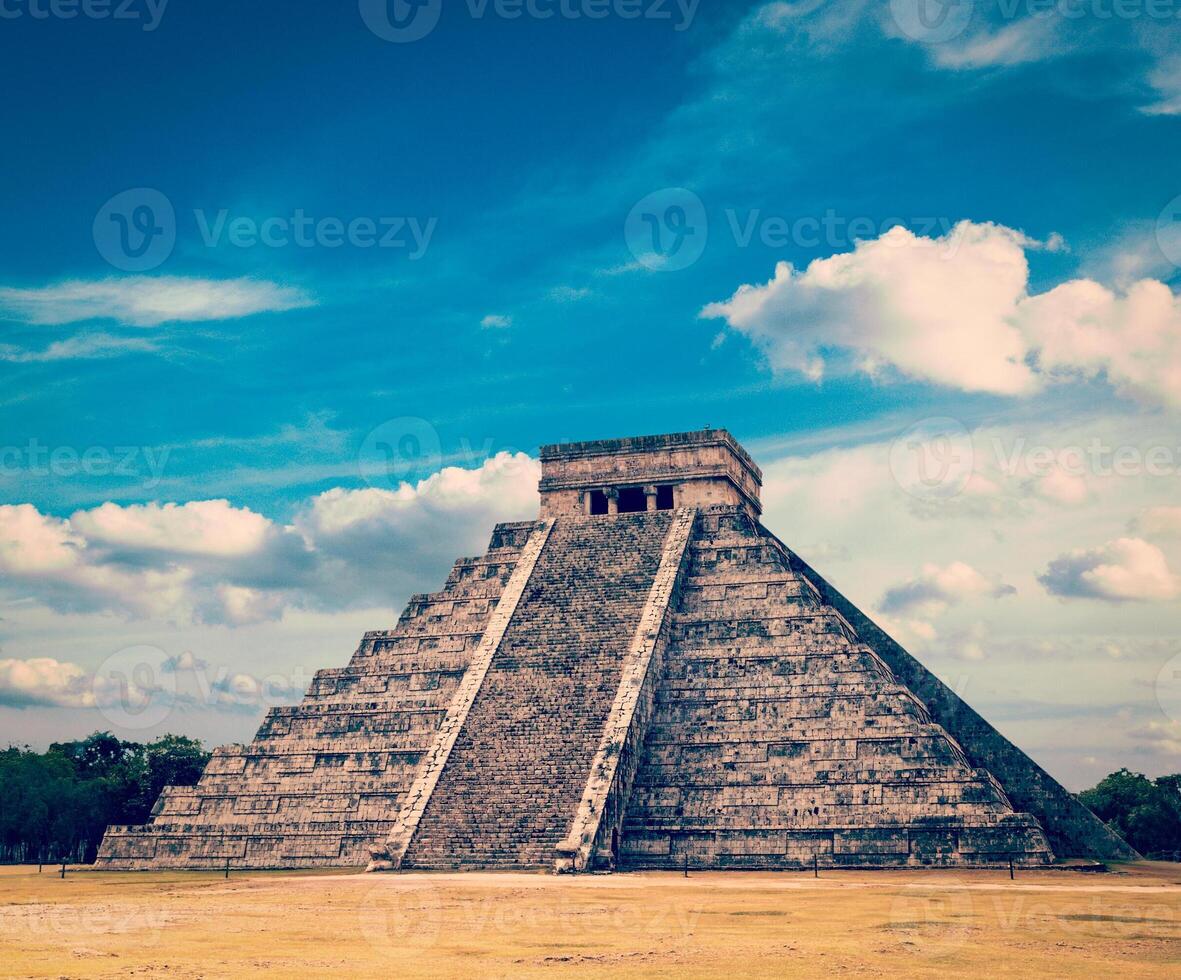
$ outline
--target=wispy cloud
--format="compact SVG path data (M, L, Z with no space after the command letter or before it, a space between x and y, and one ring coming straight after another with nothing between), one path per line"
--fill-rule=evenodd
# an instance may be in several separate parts
M55 325L93 319L111 319L131 326L148 327L175 321L189 322L233 319L264 312L279 312L316 305L314 299L301 289L264 280L245 278L221 280L171 276L130 276L91 280L72 280L37 288L0 287L0 313L34 324Z
M10 345L0 345L0 360L12 363L35 363L71 360L108 358L128 353L156 351L157 345L145 337L120 337L98 332L80 335L55 342L40 350L29 350Z
M500 314L488 314L481 319L480 326L486 329L502 329L510 327L513 321L511 316Z

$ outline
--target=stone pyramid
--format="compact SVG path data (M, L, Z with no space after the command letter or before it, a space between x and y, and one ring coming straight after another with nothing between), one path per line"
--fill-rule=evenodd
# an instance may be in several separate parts
M540 519L496 526L486 554L457 561L441 592L414 596L394 629L367 633L347 667L319 671L301 705L270 710L251 745L218 748L196 787L167 787L146 826L108 828L97 861L107 868L273 868L368 865L372 869L767 868L1036 865L1066 856L1133 857L1134 853L1054 780L892 640L759 523L761 472L725 430L543 446Z

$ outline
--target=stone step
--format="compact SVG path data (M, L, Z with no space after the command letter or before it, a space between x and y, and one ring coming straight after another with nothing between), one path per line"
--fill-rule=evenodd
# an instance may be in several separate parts
M546 866L553 860L555 846L567 833L587 781L588 771L619 684L623 662L660 561L662 544L673 519L670 511L595 518L559 518L553 528L407 850L402 866L412 868L463 866L502 867L513 865Z

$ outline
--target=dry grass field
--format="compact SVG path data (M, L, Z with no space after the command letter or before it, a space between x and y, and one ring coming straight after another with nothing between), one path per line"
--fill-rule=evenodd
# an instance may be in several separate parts
M1019 873L1013 882L1006 872L822 872L819 878L797 873L658 873L579 877L515 874L419 874L393 875L270 873L108 873L72 868L63 881L53 868L0 868L0 972L7 976L70 977L146 976L213 977L269 972L279 976L517 977L547 974L678 977L903 976L991 975L1148 977L1181 975L1181 872L1176 865L1140 864L1097 875L1065 871Z

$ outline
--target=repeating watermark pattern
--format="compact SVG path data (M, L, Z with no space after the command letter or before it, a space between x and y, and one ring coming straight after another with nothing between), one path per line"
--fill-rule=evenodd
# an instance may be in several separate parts
M516 462L518 450L510 446L497 444L493 438L473 439L462 437L444 449L440 434L434 425L423 417L401 416L383 422L368 433L360 446L357 458L359 476L371 487L396 490L405 483L414 486L446 466L456 466L469 469L478 467L499 454L508 454Z
M92 228L93 239L100 256L108 263L121 271L139 273L149 271L159 266L171 255L176 243L176 218L172 204L164 194L156 189L141 187L120 192L104 203L95 216Z
M486 944L489 939L510 937L524 933L559 937L563 943L574 945L597 942L605 934L646 934L674 942L686 942L707 910L700 906L700 897L635 904L618 904L600 901L582 902L569 894L538 890L535 901L506 902L501 898L456 896L453 892L445 893L429 884L406 884L396 878L383 878L367 892L359 910L359 931L373 950L401 956L408 946L416 949L435 946L443 937L463 936L464 941Z
M827 250L850 250L860 241L883 238L890 229L900 226L908 229L921 239L943 239L939 247L952 258L963 238L952 234L956 224L946 216L891 217L876 219L865 216L845 216L830 208L820 215L789 216L765 213L760 209L739 210L730 208L724 210L726 225L736 246L745 249L755 242L769 248L782 248L792 245L805 248L823 248Z
M904 431L890 444L889 467L897 485L913 496L933 500L944 500L960 495L975 472L1032 481L1053 477L1074 479L1097 478L1174 477L1181 474L1181 446L1112 444L1100 437L1064 445L1034 443L1021 436L995 435L975 440L961 421L946 416L919 420Z
M159 27L169 0L0 0L0 19L7 20L29 19L38 21L98 20L137 22L144 33L153 32Z
M403 254L413 262L425 256L438 225L438 217L396 216L311 216L298 207L289 214L264 216L236 215L226 208L211 210L196 207L191 213L198 241L206 248L338 248L381 249ZM100 208L93 221L93 238L100 257L121 271L141 273L157 268L171 256L177 242L178 222L172 202L159 190L143 187L117 193Z
M937 958L956 953L971 938L986 929L1011 936L1020 933L1036 933L1078 939L1121 939L1171 936L1178 923L1178 910L1166 904L1145 904L1115 901L1111 895L1096 894L1063 904L1020 889L1021 871L1017 871L1018 888L1010 894L988 886L976 891L975 883L953 878L937 883L906 886L893 902L886 928L900 936L909 938L913 954Z
M289 216L271 216L261 219L250 216L231 216L227 208L211 214L198 208L193 213L202 243L213 249L224 243L239 248L267 247L336 248L344 246L404 250L410 260L418 260L425 254L438 223L438 217L422 219L412 216L354 217L346 220L335 216L311 217L298 207Z
M368 891L359 908L359 928L364 940L375 950L393 953L411 946L416 948L433 946L439 940L442 924L443 897L439 890L428 884L410 888L390 886L383 882Z
M975 454L972 437L961 421L950 417L933 417L916 422L896 438L890 447L889 466L894 479L905 492L921 499L940 500L956 496L964 489L974 470Z
M170 447L132 446L91 446L80 449L72 446L49 446L31 437L25 445L0 446L0 476L73 478L82 477L117 477L139 481L143 489L154 489L161 483L171 451Z
M924 955L936 957L948 955L962 947L970 935L974 906L971 893L962 881L952 878L931 886L921 886L905 889L892 901L887 928L894 932L912 938L915 949Z
M1164 664L1159 673L1155 683L1155 691L1158 703L1164 715L1174 723L1181 725L1181 653L1177 653Z
M944 43L958 37L967 29L973 14L974 0L890 0L890 13L899 30L907 37L918 42L930 44Z
M230 709L253 712L298 701L308 689L315 675L302 665L294 665L282 672L273 672L261 677L231 669L224 665L214 667L188 650L174 656L153 645L142 644L122 648L107 658L90 678L90 701L111 725L124 730L145 730L161 725L179 708Z
M108 935L133 936L136 944L157 945L170 919L160 908L149 905L120 909L107 904L87 905L72 903L38 903L0 907L0 933L8 937L37 937L45 941L77 943L81 939Z
M744 249L755 246L781 250L790 246L828 251L849 251L862 241L875 240L900 246L935 248L945 258L954 258L964 237L956 232L956 222L948 216L923 216L875 218L863 215L845 215L830 207L817 214L779 214L759 208L740 209L728 207L715 216L713 226L720 229L735 248ZM703 254L710 238L711 220L702 198L690 189L671 186L647 194L632 207L624 222L624 239L636 262L653 271L679 271L693 265ZM897 226L908 229L912 235L893 238L886 233Z
M1025 20L1043 20L1058 18L1068 22L1090 19L1098 21L1173 20L1181 18L1181 0L997 0L987 3L977 0L889 0L890 15L898 30L907 38L925 44L940 44L952 41L964 35L974 19L983 24L1002 24Z
M1008 441L994 435L989 441L992 458L1001 474L1011 476L1045 477L1057 472L1070 477L1096 476L1101 477L1168 477L1181 473L1181 447L1155 445L1146 447L1133 445L1112 445L1097 436L1084 443L1055 446L1031 443L1023 437L1016 437Z
M641 199L631 208L624 225L624 236L628 247L637 262L649 269L661 271L677 271L696 263L704 251L708 237L708 220L703 202L696 193L684 187L670 187L652 192Z
M1158 217L1155 228L1155 235L1160 251L1173 266L1181 268L1181 195L1177 195L1163 208Z
M95 672L92 685L95 704L105 719L118 728L136 730L152 728L164 722L170 715L175 701L176 689L175 673L166 668L170 657L161 649L151 645L135 645L118 650L106 659Z
M668 22L677 33L687 30L693 22L700 0L464 0L464 13L473 20L492 18L508 21L525 19L537 21L561 20L574 21L599 21L609 19ZM402 44L420 40L431 34L439 23L443 8L442 0L358 0L360 16L368 29L381 40Z
M363 441L358 456L358 464L361 477L368 485L384 489L396 489L403 483L415 484L439 469L442 464L442 451L439 433L431 423L420 417L404 416L385 421L370 431Z

